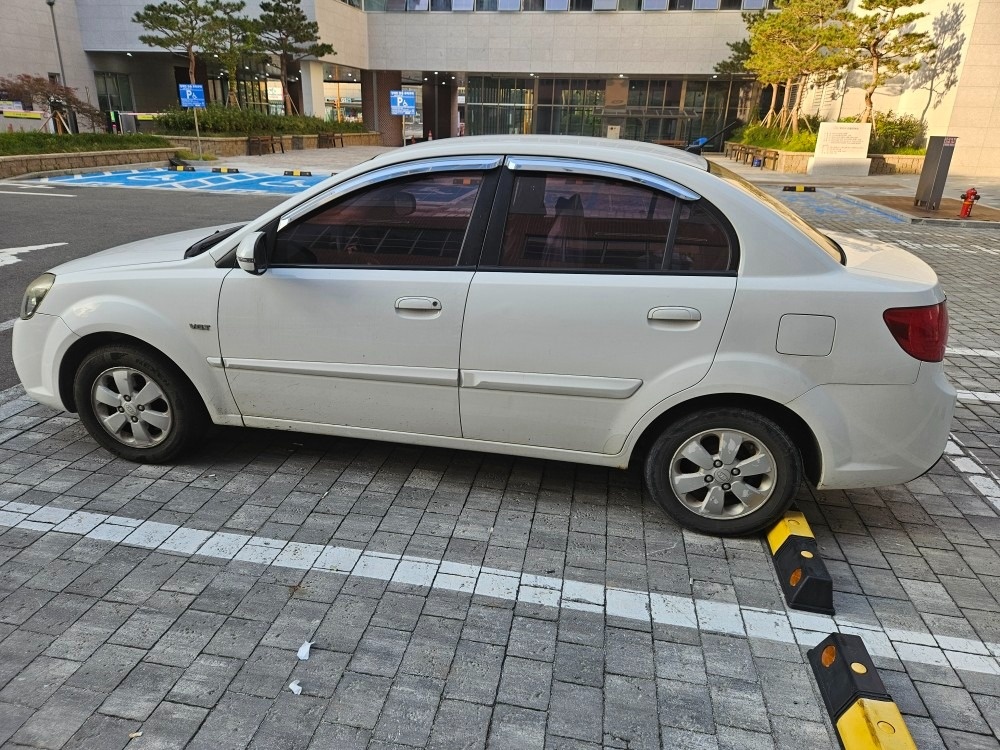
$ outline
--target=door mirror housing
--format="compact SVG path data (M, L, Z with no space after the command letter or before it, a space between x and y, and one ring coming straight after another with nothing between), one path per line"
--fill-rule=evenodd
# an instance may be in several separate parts
M236 253L236 260L241 269L253 275L260 275L264 273L267 267L266 262L266 235L262 232L252 232L243 238L238 245Z

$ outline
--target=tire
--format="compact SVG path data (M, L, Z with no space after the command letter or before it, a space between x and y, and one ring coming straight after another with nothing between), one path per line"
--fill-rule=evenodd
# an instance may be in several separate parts
M669 426L655 441L646 456L644 473L648 490L657 504L683 527L715 535L748 535L770 528L788 508L802 480L802 457L789 437L774 421L754 412L737 408L717 408L694 413Z
M208 417L202 400L192 385L173 363L151 350L127 343L102 346L87 355L78 367L74 382L74 397L80 419L90 434L100 445L119 457L139 463L168 463L194 445L208 426Z

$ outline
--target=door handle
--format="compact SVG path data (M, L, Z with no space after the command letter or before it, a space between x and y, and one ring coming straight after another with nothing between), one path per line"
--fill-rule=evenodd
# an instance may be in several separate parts
M429 297L404 297L396 300L394 305L396 310L425 311L436 312L442 309L441 302L437 299Z
M647 319L651 321L671 321L692 322L701 320L701 315L700 311L694 308L686 307L657 307L649 310Z

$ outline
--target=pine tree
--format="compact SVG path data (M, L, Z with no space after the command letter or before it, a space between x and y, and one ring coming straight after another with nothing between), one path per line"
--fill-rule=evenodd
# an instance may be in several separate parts
M265 55L260 42L260 22L241 14L245 7L243 0L228 2L224 0L220 3L220 12L212 22L209 37L205 45L205 52L216 58L228 75L228 87L227 106L234 107L240 106L237 94L237 78L240 65L248 60L256 61Z
M199 0L165 0L157 4L149 4L133 15L133 22L140 24L150 33L140 35L140 41L149 46L172 50L183 49L187 55L189 80L194 85L197 55L205 49L211 30L213 21L221 11L221 2L217 0L207 0L203 3Z
M781 127L790 127L793 133L798 134L802 91L812 76L826 77L834 75L847 61L846 49L852 38L845 25L847 0L780 0L776 4L781 12L769 15L751 28L751 55L746 67L756 72L763 82L773 84L785 80L785 99L777 120ZM799 84L793 102L790 96L795 83Z
M284 94L286 113L291 114L296 110L288 90L288 80L290 71L296 63L307 57L319 58L327 55L336 54L332 45L320 42L318 23L310 21L300 7L300 0L263 0L260 4L261 9L260 22L260 35L263 49L279 58L280 74Z
M859 118L861 122L869 122L872 118L874 92L896 76L918 70L921 65L921 57L937 48L928 33L913 31L913 23L929 15L924 12L900 12L906 9L921 5L924 0L862 0L857 8L862 12L848 19L847 27L853 35L853 56L849 66L853 69L865 71L871 76L865 87L865 108Z

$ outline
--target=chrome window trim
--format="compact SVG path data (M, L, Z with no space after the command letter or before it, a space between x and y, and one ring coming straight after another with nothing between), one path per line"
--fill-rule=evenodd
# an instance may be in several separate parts
M632 182L662 191L682 200L695 201L701 198L699 194L668 179L634 168L593 161L553 157L537 157L511 156L507 159L507 167L513 171L543 171L573 174L586 174L617 179Z
M326 191L293 208L279 219L278 232L295 220L323 205L348 193L366 187L397 178L434 172L472 170L486 171L498 167L503 161L503 156L476 156L472 157L442 157L395 164L360 175L338 184Z

